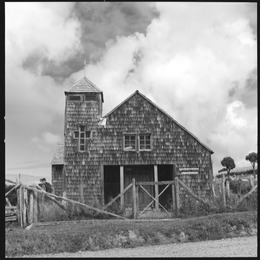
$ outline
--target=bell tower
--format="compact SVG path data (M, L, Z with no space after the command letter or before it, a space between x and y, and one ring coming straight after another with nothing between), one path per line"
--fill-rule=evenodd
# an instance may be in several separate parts
M77 151L82 152L86 151L86 147L87 139L91 139L91 133L93 129L97 126L99 121L102 116L102 106L104 101L103 96L103 92L96 86L85 76L83 78L72 85L71 88L66 91L65 92L66 99L65 104L65 116L64 127L65 147L69 149L69 144L72 140L76 140L75 142L77 149Z

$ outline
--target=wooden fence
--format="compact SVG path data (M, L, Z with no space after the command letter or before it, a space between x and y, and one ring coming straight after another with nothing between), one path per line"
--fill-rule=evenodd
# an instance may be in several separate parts
M128 190L132 189L132 215L135 220L144 213L154 202L157 208L161 207L170 217L178 217L180 208L180 187L181 185L186 193L197 201L206 205L210 205L211 202L203 200L203 199L195 194L186 184L176 177L173 181L149 182L136 182L134 178L131 183L119 194L117 196L101 209L97 208L69 199L64 196L59 196L47 192L41 189L38 185L34 186L28 186L21 183L15 183L15 186L5 194L6 199L9 193L16 189L17 191L17 208L7 203L6 212L6 221L16 220L14 216L17 216L17 219L21 227L26 227L31 224L39 221L39 194L46 196L57 205L65 212L69 215L69 213L63 203L59 202L59 200L67 202L107 215L122 219L127 219L124 217L105 210L117 200L122 198L122 197ZM166 190L169 187L171 187L172 201L172 211L170 212L160 203L159 198ZM152 201L146 205L142 211L139 210L139 190L143 190L148 196L152 198ZM154 186L163 185L167 186L157 195L150 194L144 186L148 185ZM257 184L247 194L242 197L234 208L238 206L242 201L257 189ZM223 200L224 206L226 200L225 193L224 191ZM222 183L222 187L224 190L224 180Z

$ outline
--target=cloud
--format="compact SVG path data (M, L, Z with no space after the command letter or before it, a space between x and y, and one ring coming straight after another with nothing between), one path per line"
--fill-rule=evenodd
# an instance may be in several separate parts
M79 39L80 33L79 21L73 17L68 17L74 4L70 3L56 3L52 4L48 3L6 3L6 13L7 17L6 22L6 40L8 49L14 48L19 62L23 62L32 55L36 55L57 62L61 62L67 59L77 51L80 47L80 43Z
M62 138L58 135L53 134L49 132L45 132L43 133L42 133L41 137L34 136L31 140L32 142L36 144L38 148L46 152L50 151L50 147L55 146L55 148L57 144L62 142Z
M248 16L244 9L249 4L213 3L159 3L155 5L160 13L158 18L154 19L148 27L146 33L136 33L132 35L119 37L115 40L107 42L105 53L100 61L87 67L87 75L104 91L105 101L105 113L110 110L135 90L138 89L165 110L217 153L213 158L216 168L221 167L219 159L227 152L238 160L244 156L249 148L256 149L256 103L255 99L256 91L256 78L257 50L255 30L251 27L252 15ZM75 73L72 77L78 78L81 73Z
M159 15L154 3L136 2L126 3L128 2L109 3L105 2L101 3L91 2L77 2L73 7L72 14L80 24L81 34L80 38L82 49L61 64L57 64L51 61L45 63L43 70L43 75L50 75L55 78L65 78L82 68L85 60L89 63L100 61L106 50L106 42L115 40L117 37L124 36L128 36L136 32L145 33L147 27L153 18Z
M257 80L257 42L256 3L94 3L65 3L6 3L6 114L7 164L11 163L11 155L26 160L36 160L38 155L51 162L52 153L47 156L47 148L54 149L54 143L63 135L65 102L64 91L69 88L71 80L77 80L83 76L83 62L85 58L88 63L86 74L104 93L104 115L138 89L193 133L214 151L213 160L215 169L221 167L220 162L226 155L234 157L236 163L243 165L245 155L257 149L257 110L256 106ZM28 147L22 153L16 148L18 144L22 147ZM42 148L35 152L35 146Z

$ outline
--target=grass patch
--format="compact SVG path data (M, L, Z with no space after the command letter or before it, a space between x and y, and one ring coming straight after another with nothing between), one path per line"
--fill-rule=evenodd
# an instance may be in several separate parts
M153 221L100 220L90 220L77 223L73 222L60 222L59 224L51 226L41 226L33 228L30 230L25 230L13 225L6 227L6 239L5 248L7 257L16 257L24 255L42 254L66 252L75 252L79 251L104 249L118 247L132 247L144 245L150 245L166 243L194 241L218 239L235 236L250 235L251 229L257 225L257 211L249 212L227 213L194 218Z

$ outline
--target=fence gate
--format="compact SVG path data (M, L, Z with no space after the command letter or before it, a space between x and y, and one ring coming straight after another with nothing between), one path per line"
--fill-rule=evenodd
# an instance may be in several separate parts
M159 201L159 197L166 191L168 187L171 187L172 199L172 208L173 210L177 208L176 205L176 199L174 199L178 197L178 194L177 195L176 197L176 192L178 193L178 186L176 190L175 185L175 181L167 181L153 182L149 181L145 182L136 182L135 182L134 178L132 183L133 185L133 212L134 218L137 218L137 216L141 216L144 212L148 210L153 203L155 203L155 208L159 209L159 205L171 218L173 214L173 212L169 212ZM139 190L141 190L147 194L152 200L152 201L147 204L143 209L142 211L139 211ZM158 186L161 185L166 185L163 190L160 193L156 191L155 195L151 194L145 186L153 186L157 187L157 191L158 191Z

